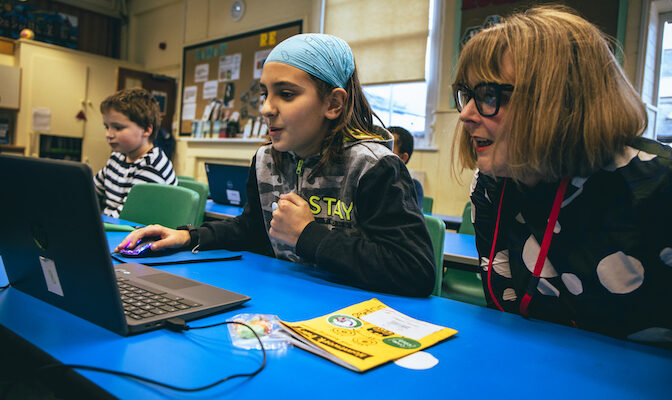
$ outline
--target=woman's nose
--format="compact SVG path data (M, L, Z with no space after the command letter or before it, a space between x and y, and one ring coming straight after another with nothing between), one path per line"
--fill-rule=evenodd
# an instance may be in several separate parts
M459 118L461 122L474 121L478 118L479 114L474 99L472 98L463 106L462 110L459 115Z

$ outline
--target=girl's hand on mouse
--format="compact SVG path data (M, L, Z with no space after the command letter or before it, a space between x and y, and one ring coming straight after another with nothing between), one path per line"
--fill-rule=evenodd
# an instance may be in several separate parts
M269 235L295 246L301 233L310 222L315 220L308 203L294 192L287 194L282 194L277 203L277 207L273 212L273 217L270 223Z
M150 225L134 231L133 231L115 248L114 253L118 252L123 249L133 249L142 238L160 238L152 244L151 249L154 251L170 248L178 248L186 246L190 241L190 236L188 231L184 230L176 230L164 227L160 225Z

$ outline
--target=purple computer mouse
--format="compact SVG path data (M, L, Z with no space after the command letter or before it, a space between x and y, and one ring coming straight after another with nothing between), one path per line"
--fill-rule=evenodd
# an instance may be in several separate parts
M141 238L133 249L124 249L120 250L120 254L127 257L145 257L152 256L161 255L163 251L153 251L150 246L156 241L160 239L158 238L146 237L148 238Z

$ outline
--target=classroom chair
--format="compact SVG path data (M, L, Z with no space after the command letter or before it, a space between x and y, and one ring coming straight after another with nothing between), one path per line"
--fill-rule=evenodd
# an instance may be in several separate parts
M473 271L468 271L453 267L447 266L443 275L441 297L444 297L476 305L486 306L486 303L481 279L479 274ZM462 217L462 221L457 231L461 234L475 235L474 227L471 221L471 202L467 202L463 210Z
M471 206L472 208L471 202L467 202L464 208L462 215L462 221L459 226L457 232L461 234L475 235L475 231L473 225L471 221Z
M142 224L159 224L171 228L189 224L196 225L197 221L197 212L199 208L199 194L193 190L183 187L153 183L138 183L131 188L119 217L118 218Z
M486 306L484 291L480 275L476 272L447 267L443 275L441 297L449 298L455 300L481 306Z
M445 223L440 219L435 217L424 215L427 228L429 232L434 252L436 268L436 278L434 290L432 294L439 296L441 295L442 288L443 268L443 254L445 231Z
M423 197L422 212L426 214L430 214L432 213L433 205L433 198L431 197L425 196Z
M195 181L194 177L182 175L177 175L178 182L183 181Z
M198 226L202 224L204 216L206 203L208 198L209 192L209 188L208 184L196 181L184 180L178 180L178 186L185 187L192 190L196 191L199 195L199 204L197 214L197 223L194 225Z

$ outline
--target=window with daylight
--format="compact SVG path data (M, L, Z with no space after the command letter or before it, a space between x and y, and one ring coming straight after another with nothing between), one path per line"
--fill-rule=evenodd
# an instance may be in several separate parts
M658 140L667 143L672 143L672 12L664 15L661 20L663 33L660 54L660 71L658 87L657 106L656 120L648 122L655 125L655 134Z
M371 85L364 86L364 91L367 98L374 111L381 120L384 126L400 126L411 132L416 139L423 137L425 133L426 117L426 107L427 85L425 81L422 82L405 83L393 84Z
M380 0L326 0L324 32L341 37L351 46L357 65L360 80L364 88L364 92L374 111L380 118L385 126L400 126L410 131L415 137L417 147L428 147L431 143L431 133L427 119L428 76L433 72L429 70L435 63L431 61L431 50L434 37L432 28L435 12L435 4L440 4L444 0L386 0L385 7L380 8Z

